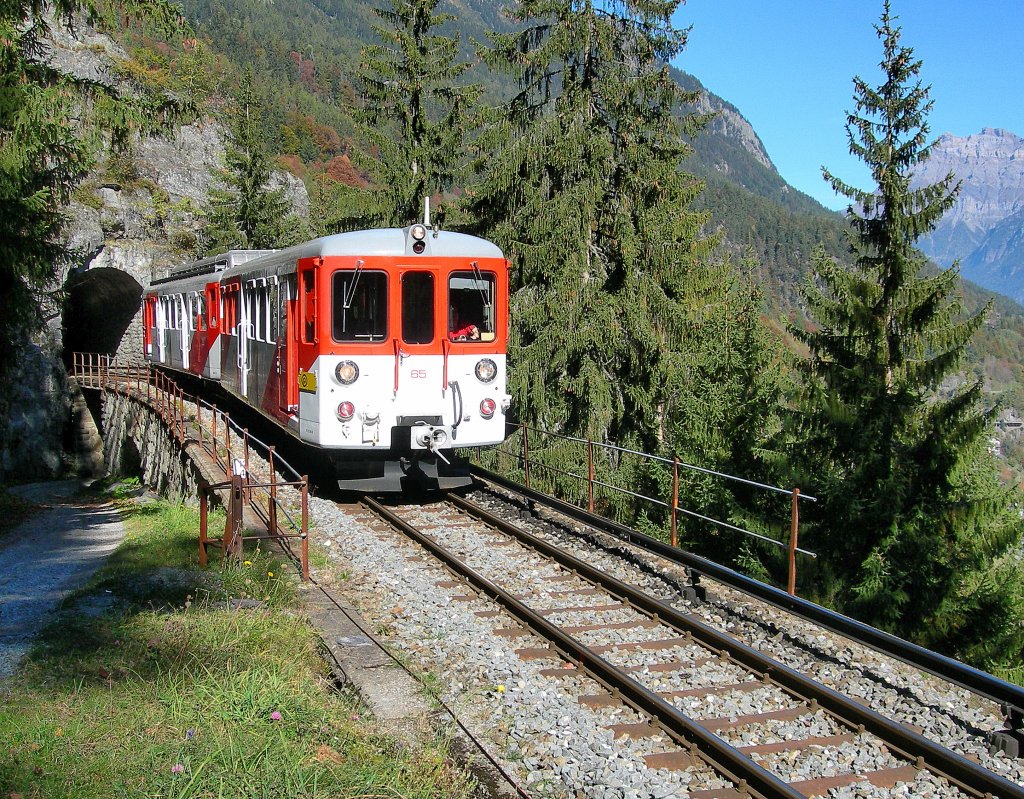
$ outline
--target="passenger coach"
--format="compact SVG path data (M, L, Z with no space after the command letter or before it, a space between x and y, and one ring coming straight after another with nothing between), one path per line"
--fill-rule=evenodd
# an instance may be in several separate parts
M278 251L233 251L173 270L167 277L153 281L146 292L144 308L144 351L150 362L213 380L308 444L322 448L335 465L341 487L362 490L397 490L413 478L444 489L469 483L466 469L452 461L452 448L498 444L505 438L505 417L509 404L505 366L508 326L508 263L499 248L484 239L418 225L402 229L380 229L337 234Z

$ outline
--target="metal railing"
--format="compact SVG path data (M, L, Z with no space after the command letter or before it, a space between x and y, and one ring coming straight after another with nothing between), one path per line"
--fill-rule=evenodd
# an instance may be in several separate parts
M150 408L161 420L181 447L197 445L224 474L226 480L213 484L203 481L199 484L200 504L199 558L201 567L207 566L207 547L221 547L222 556L241 559L245 540L275 540L299 563L303 580L309 580L308 543L308 476L301 475L276 452L274 447L263 442L232 421L229 415L201 398L187 393L169 376L145 363L122 363L113 356L93 353L73 353L71 374L81 386L110 391L129 397ZM223 538L208 537L209 501L219 491L229 491L224 504L228 515ZM245 535L243 522L246 505L266 527L266 535ZM295 517L278 494L287 487L299 491L299 519ZM265 453L267 477L263 480L254 468L252 453ZM297 556L291 549L291 540L300 540L300 551ZM287 481L278 479L278 469L294 477Z
M531 470L541 470L577 481L586 487L587 510L595 514L597 489L605 489L667 510L669 517L669 535L671 547L678 547L678 528L680 515L713 525L788 550L788 594L796 596L797 553L813 558L817 557L816 553L799 547L799 501L817 502L815 497L801 493L799 488L788 489L686 463L676 457L668 458L614 445L546 431L523 423L519 427L519 436L510 436L508 441L520 441L519 452L499 447L494 451L515 459L521 467L525 486L531 488ZM756 490L790 496L788 519L789 534L788 541L779 540L703 514L679 505L680 478L683 471L741 484ZM647 495L626 487L597 478L597 453L606 453L609 464L624 455L635 457L647 462L671 468L671 488L668 496L661 498ZM553 466L535 455L536 447L531 451L531 434L582 447L580 461L586 460L587 471L586 475Z

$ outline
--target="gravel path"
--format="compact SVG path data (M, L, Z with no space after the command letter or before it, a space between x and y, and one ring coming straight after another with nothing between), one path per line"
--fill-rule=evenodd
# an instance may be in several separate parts
M83 584L117 546L124 536L124 527L116 510L111 504L76 500L75 495L83 485L76 480L25 484L9 488L11 493L44 507L0 542L0 681L11 676L46 618L66 595Z

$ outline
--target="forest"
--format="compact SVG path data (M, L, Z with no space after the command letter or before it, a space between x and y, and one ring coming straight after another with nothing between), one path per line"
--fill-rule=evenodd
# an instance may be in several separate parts
M1024 316L1015 305L964 287L956 271L930 265L913 244L956 199L951 181L911 191L909 173L929 154L928 91L887 1L877 24L884 83L854 78L846 133L878 183L857 188L825 175L851 203L845 217L785 191L780 177L705 134L712 117L696 110L700 86L668 65L685 53L687 30L673 25L673 0L600 3L519 1L499 15L489 3L463 4L457 19L440 0L390 0L377 9L341 0L288 4L184 0L182 11L160 0L105 5L64 0L57 14L87 13L117 34L128 55L118 68L140 88L133 98L109 96L95 86L69 86L33 57L46 22L30 2L5 12L6 100L0 113L6 149L28 154L2 162L0 181L21 202L6 234L0 295L5 304L38 295L61 252L61 211L95 163L124 170L133 137L203 118L221 123L226 153L220 186L210 194L197 229L168 231L183 259L235 247L273 247L340 230L411 223L429 195L441 225L494 239L513 263L512 389L519 418L540 429L628 447L777 485L803 486L820 499L805 519L800 542L821 554L801 572L801 594L899 635L1019 681L1024 634L1018 486L988 446L998 408L984 382L995 379L1004 402L1018 404L1024 358ZM681 485L681 500L711 516L768 531L777 508L743 490L697 478ZM786 567L774 548L714 534L691 522L682 531L684 545L767 580L781 582ZM305 180L312 202L308 219L293 215L269 175L282 167ZM639 512L628 500L608 500L607 512L664 534L665 518ZM38 317L4 320L3 337L28 336ZM666 480L656 469L638 469L628 477L639 491ZM85 107L94 132L58 134ZM713 167L725 157L742 167L727 181ZM572 456L554 445L540 454L556 466Z

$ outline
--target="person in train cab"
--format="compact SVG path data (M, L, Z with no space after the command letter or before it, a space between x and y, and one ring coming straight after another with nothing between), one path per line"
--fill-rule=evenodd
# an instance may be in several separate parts
M449 335L450 340L457 341L476 340L480 340L480 332L478 327L472 323L461 325L459 311L457 307L452 307L452 328Z

